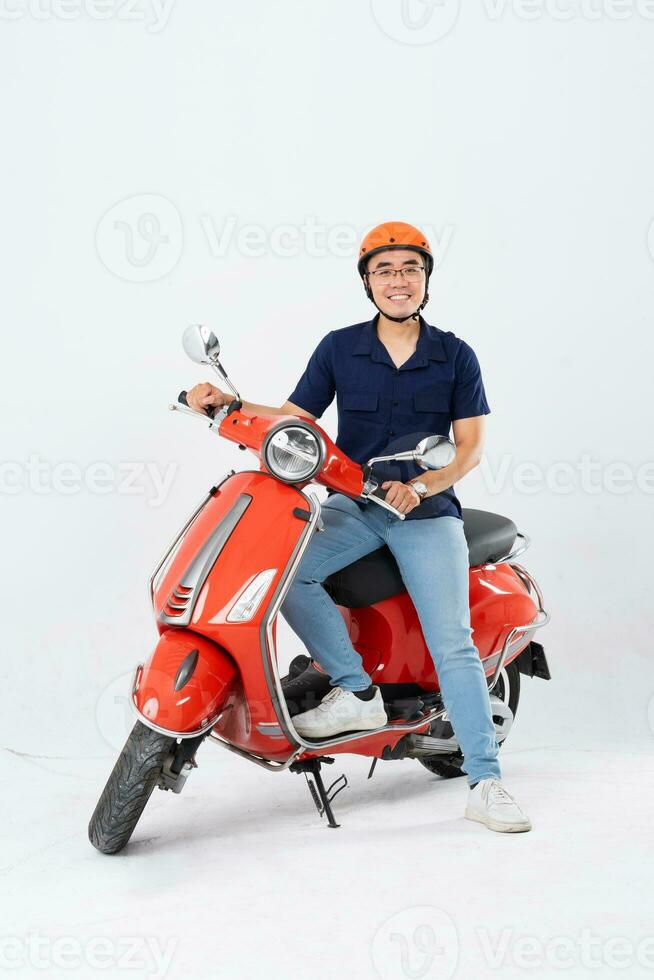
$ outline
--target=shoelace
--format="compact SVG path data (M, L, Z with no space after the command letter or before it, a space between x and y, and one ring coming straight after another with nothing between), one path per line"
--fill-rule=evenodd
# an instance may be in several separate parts
M327 710L331 705L331 703L337 700L344 692L340 687L336 687L327 695L323 699L318 708L319 709Z
M517 806L516 802L512 796L505 789L499 782L493 780L489 787L487 795L491 803L496 803L501 805L505 804L509 804Z

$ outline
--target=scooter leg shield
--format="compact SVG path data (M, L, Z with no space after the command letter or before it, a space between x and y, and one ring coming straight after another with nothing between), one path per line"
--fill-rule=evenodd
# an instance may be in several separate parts
M137 671L132 695L135 708L144 724L179 737L190 737L210 728L228 696L237 672L234 662L224 648L189 630L176 628L164 631L147 663Z

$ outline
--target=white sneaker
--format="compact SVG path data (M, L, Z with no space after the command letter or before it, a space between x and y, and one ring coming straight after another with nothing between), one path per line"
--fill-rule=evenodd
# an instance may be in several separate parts
M508 791L504 787L499 779L489 778L478 782L474 788L470 790L465 813L466 818L482 823L492 831L511 833L528 831L532 829L531 822Z
M336 686L323 699L317 707L294 716L293 723L299 734L310 738L322 738L341 733L362 730L372 730L383 727L388 721L379 688L375 686L375 695L370 701L363 701L352 693Z

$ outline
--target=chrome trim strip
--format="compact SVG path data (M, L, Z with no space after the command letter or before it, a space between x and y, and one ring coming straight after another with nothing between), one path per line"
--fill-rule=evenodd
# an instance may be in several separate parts
M150 576L149 585L151 603L154 601L154 583L157 576L169 556L181 538L212 495L210 491L204 497L178 532L161 557ZM226 479L235 474L235 470L230 470L216 483L215 487L220 486Z
M220 745L227 750L236 754L272 772L279 772L287 770L296 760L301 755L302 751L301 747L296 748L285 762L281 763L275 763L253 754L231 744L211 732L208 737L212 743Z
M527 551L531 543L530 537L518 531L516 534L516 538L522 539L522 543L508 554L491 562L487 562L480 567L487 567L490 565L494 565L511 562L517 557Z
M256 729L260 734L273 739L285 738L284 734L279 724L277 723L261 723L256 725Z
M218 557L253 499L250 494L242 493L220 521L194 557L165 602L159 616L159 623L171 626L189 626L197 599L202 588ZM171 602L171 597L180 586L189 590L182 600L182 607ZM166 614L165 610L167 606L184 610L178 615Z
M130 700L130 705L138 720L147 727L161 734L169 736L181 740L195 737L203 734L207 732L218 722L223 710L222 708L205 726L190 732L180 732L167 729L157 725L148 719L141 713L136 704L135 696L139 688L141 674L143 669L144 664L139 664L136 669L132 689Z
M500 652L498 661L491 679L488 683L489 691L492 691L498 680L505 661L516 638L519 634L521 643L527 634L543 627L549 622L550 616L544 608L542 592L534 578L524 567L516 563L512 566L531 592L532 587L538 599L538 613L536 618L530 623L514 627L507 636Z

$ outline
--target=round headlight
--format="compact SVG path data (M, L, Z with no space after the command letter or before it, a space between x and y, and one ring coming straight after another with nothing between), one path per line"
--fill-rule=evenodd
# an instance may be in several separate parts
M322 440L309 428L294 423L277 428L267 439L263 449L264 462L273 475L286 482L292 483L306 481L316 474L322 465L323 457Z

